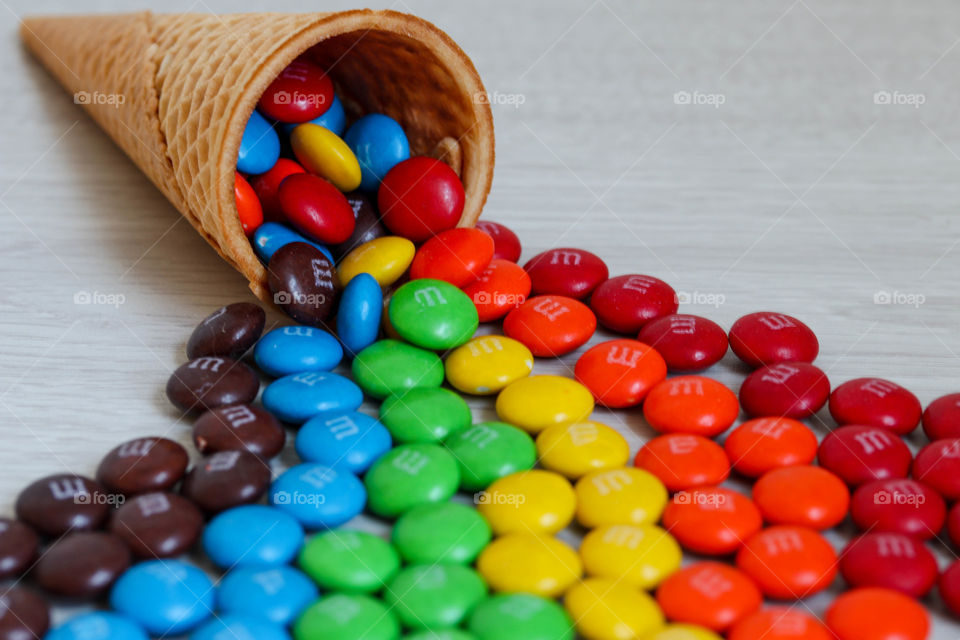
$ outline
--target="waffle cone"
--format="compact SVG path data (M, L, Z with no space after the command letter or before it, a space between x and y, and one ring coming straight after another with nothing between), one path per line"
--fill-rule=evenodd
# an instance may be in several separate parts
M247 278L254 294L268 301L265 267L259 262L240 226L234 199L234 170L244 126L266 86L291 62L304 52L329 72L348 113L382 112L390 115L405 128L414 155L432 155L448 162L461 177L467 194L461 225L472 225L478 218L491 185L494 160L493 120L480 78L468 57L444 32L417 17L390 11L361 10L331 13L295 14L262 13L229 15L140 13L120 15L37 17L24 19L20 33L27 47L63 85L220 255Z

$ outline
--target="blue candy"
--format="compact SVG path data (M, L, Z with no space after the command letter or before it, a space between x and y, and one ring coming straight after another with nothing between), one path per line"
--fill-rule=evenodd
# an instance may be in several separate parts
M262 174L272 168L279 158L280 154L280 142L279 137L269 122L255 110L247 123L241 141L237 162L237 169L243 173L254 174Z
M224 577L219 585L218 600L220 611L229 614L244 614L267 620L277 625L286 626L292 623L304 609L319 597L319 592L313 581L300 571L288 566L277 567L243 567L231 570Z
M340 339L349 354L356 354L374 342L378 337L383 305L383 296L381 288L376 279L368 273L360 273L351 279L342 292L337 315L337 331Z
M215 593L213 584L207 575L197 567L178 560L150 560L133 566L118 579L111 590L110 603L112 607L143 627L153 635L177 635L191 630L212 615L215 604Z
M282 421L299 424L321 413L353 411L363 403L363 392L353 381L337 374L325 372L305 372L282 377L270 383L263 392L261 400L264 406Z
M304 531L297 520L283 511L264 505L244 505L224 511L211 520L204 531L202 541L206 553L215 564L223 568L250 565L280 565L293 561L303 542Z
M148 640L148 635L143 629L129 619L114 613L97 611L78 615L68 620L45 636L45 640Z
M344 140L354 153L361 167L361 180L360 189L369 191L377 189L384 176L397 164L410 157L409 143L402 127L394 119L382 114L368 114L354 122L344 136Z
M284 628L266 620L253 616L233 614L227 614L210 621L190 635L190 640L291 640L291 637Z
M317 416L306 422L297 433L295 444L298 455L305 461L318 463L359 474L364 472L381 456L391 449L392 441L389 431L377 420L365 414L356 412L342 414Z
M334 98L328 110L318 117L308 122L324 127L342 138L346 125L346 115L343 106L338 97L334 94ZM295 127L302 123L284 123L282 126L285 134L289 136Z
M330 371L339 364L343 356L343 350L339 342L328 332L321 329L303 326L287 326L269 331L258 342L254 351L254 358L259 368L271 376L280 377L291 374L312 371Z
M270 502L299 520L308 529L313 530L336 527L348 521L361 512L366 504L366 490L361 481L349 472L336 470L322 464L304 463L292 468L280 475L274 482L270 491Z
M318 248L331 262L335 262L331 252L324 246L306 238L298 232L285 225L274 222L265 222L255 230L253 240L253 248L259 259L265 263L268 263L273 254L284 245L294 242L304 242Z

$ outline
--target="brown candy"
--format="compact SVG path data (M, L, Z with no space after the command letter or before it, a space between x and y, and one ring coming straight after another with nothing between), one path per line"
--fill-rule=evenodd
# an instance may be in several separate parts
M8 518L0 518L0 579L17 576L24 572L37 557L39 546L39 537L31 527L19 521Z
M192 502L177 494L161 492L153 492L137 496L126 502L114 513L109 527L111 532L126 543L135 556L164 558L179 555L191 548L199 537L204 523L202 514Z
M98 529L106 520L110 506L115 503L116 497L108 492L104 487L92 479L72 474L57 474L40 479L27 486L18 496L15 507L18 518L31 526L40 533L49 536L59 536L69 531L82 531Z
M97 471L97 480L110 490L130 496L140 493L169 489L182 479L186 472L189 461L189 456L185 448L176 442L162 437L146 437L128 441L111 450L102 460Z
M266 491L272 479L269 463L248 451L235 450L219 452L204 458L189 472L180 491L204 511L215 513L232 507L257 501Z
M32 590L18 586L11 586L0 593L0 640L37 640L45 635L49 627L50 618L48 604L42 597Z
M196 421L193 430L193 439L197 449L203 454L234 450L246 450L264 458L272 458L282 450L287 435L277 419L263 408L247 405L233 405L212 410L205 413Z
M239 359L259 338L265 325L266 317L265 312L256 304L245 302L239 302L222 307L204 319L194 330L187 343L187 358L192 359L205 356L221 356Z
M274 302L284 310L289 316L300 323L315 326L322 326L333 311L336 296L335 275L333 265L321 251L311 245L301 242L294 242L283 246L274 253L268 264L268 285L274 296Z
M337 262L358 246L387 234L385 227L380 223L380 218L375 206L370 197L359 191L344 194L353 210L356 222L353 232L349 238L342 243L334 245L328 247Z
M69 534L57 541L44 551L31 573L38 585L51 594L75 598L89 598L104 592L131 565L131 554L125 543L117 536L103 532L81 532Z
M201 411L232 404L247 403L254 400L259 390L259 381L252 369L246 365L230 358L218 357L202 357L191 360L180 366L169 378L166 388L167 396L176 407L184 411Z

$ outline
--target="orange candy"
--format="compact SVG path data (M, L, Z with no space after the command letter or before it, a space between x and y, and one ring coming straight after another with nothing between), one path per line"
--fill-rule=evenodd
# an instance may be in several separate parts
M518 264L502 259L493 259L477 280L463 287L463 291L470 297L477 309L480 323L498 320L525 302L531 290L531 278Z
M248 236L252 234L263 222L263 213L260 201L252 187L247 181L239 172L235 172L235 200L240 222L244 232Z
M577 380L589 389L598 403L611 408L631 407L640 404L651 388L665 379L667 374L667 366L661 355L651 347L637 340L619 339L602 342L592 347L580 356L576 364L574 373Z
M535 356L542 357L563 355L574 350L588 341L596 329L597 322L594 313L583 303L568 297L556 295L545 295L531 298L508 314L504 320L503 329L506 335L523 343Z
M809 464L816 458L818 444L816 436L810 428L795 419L783 417L775 418L759 418L747 421L740 425L727 436L724 446L733 468L742 474L751 477L757 477L772 469L785 466Z
M736 395L720 382L703 376L687 375L672 378L660 383L650 391L644 403L643 410L645 418L652 428L663 433L691 433L711 437L723 432L735 421L739 412L739 405Z
M833 581L837 572L837 554L827 540L819 533L809 528L793 526L774 526L763 530L748 539L736 556L736 565L756 582L765 595L773 598L790 599L802 598L827 588Z
M829 630L813 616L797 608L778 606L758 611L745 618L732 627L727 636L728 640L835 640Z
M771 470L757 480L753 489L753 499L766 521L773 524L798 525L820 530L831 528L843 520L849 510L850 496L847 486L839 477L824 468L807 465L798 465Z
M711 440L702 436L682 433L674 433L660 436L648 441L638 452L634 461L635 466L646 470L659 478L670 491L677 491L718 484L726 480L730 471L730 465L723 448Z
M749 498L735 491L720 487L705 487L689 491L683 491L676 494L668 504L662 516L662 525L675 537L682 547L692 552L707 555L725 555L737 551L745 540L760 530L763 524L760 512Z
M825 622L838 640L925 640L929 632L930 624L928 615L923 606L913 599L893 590L874 587L852 589L838 596L826 611Z
M669 621L699 625L715 631L722 631L761 607L762 595L750 578L735 568L722 563L709 561L692 564L674 573L661 583L655 597Z
M455 228L442 231L428 240L417 250L410 268L410 279L432 278L446 281L458 287L462 287L475 281L489 265L493 257L494 249L494 242L491 236L477 229L471 228Z

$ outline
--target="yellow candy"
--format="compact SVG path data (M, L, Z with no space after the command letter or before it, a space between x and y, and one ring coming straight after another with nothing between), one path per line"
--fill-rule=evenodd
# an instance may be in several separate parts
M668 500L668 493L662 482L651 473L637 468L628 467L624 468L592 472L580 478L575 485L577 504L576 518L579 523L588 528L611 524L640 524L655 523L665 508Z
M585 421L566 425L562 424L549 427L540 433L536 440L536 444L541 466L564 475L573 480L593 471L618 468L626 465L629 458L629 447L625 438L612 428L602 423L591 421Z
M586 640L632 640L662 628L665 622L663 614L654 598L640 590L607 578L589 578L568 590L564 597L564 605L571 618L576 621L577 632Z
M517 380L502 390L496 400L496 411L501 420L524 429L532 433L537 433L552 425L582 421L588 417L594 408L593 396L585 386L570 378L552 375L539 375Z
M572 521L576 506L574 491L568 480L556 473L540 470L532 470L510 474L495 481L481 494L478 509L488 522L496 535L518 532L526 532L538 534L552 534L564 528Z
M415 246L410 240L397 236L385 236L360 245L348 254L337 267L337 271L341 286L345 286L355 276L360 273L370 273L383 288L394 283L405 273L413 259L415 252Z
M488 395L499 391L514 381L528 376L533 368L533 356L529 349L517 340L498 335L479 336L452 351L447 357L445 363L447 380L455 388L462 392L477 395Z
M663 629L648 636L644 636L643 640L723 640L722 637L707 629L696 625L680 624L670 624L663 628Z
M651 589L679 568L682 557L682 552L676 540L666 531L658 526L646 525L609 525L592 530L584 538L580 548L580 553L586 573L591 576L610 578L641 589Z
M555 538L527 533L513 533L495 539L482 551L477 561L477 569L492 590L499 592L520 592L536 594L548 598L558 597L580 578L582 571L581 560L574 550Z
M341 191L348 192L358 188L361 181L361 168L354 153L342 139L330 130L312 123L307 123L296 126L290 136L291 146L298 161L308 172L322 177L328 180Z

